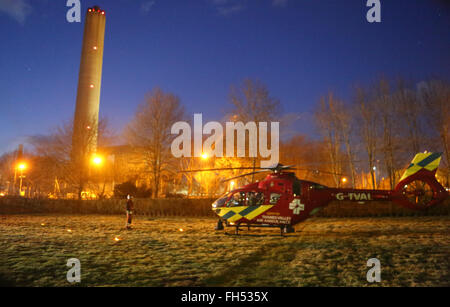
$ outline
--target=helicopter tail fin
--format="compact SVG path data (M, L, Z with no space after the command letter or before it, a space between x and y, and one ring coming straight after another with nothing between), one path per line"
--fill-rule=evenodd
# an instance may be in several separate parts
M448 197L448 194L444 187L437 181L435 175L441 160L442 153L431 153L426 152L416 154L411 163L405 171L394 191L397 196L395 200L397 203L405 207L418 210L425 209L438 203L444 200Z
M442 153L430 153L424 152L426 153L417 153L411 162L411 163L404 173L400 180L400 182L417 173L423 170L426 170L428 174L434 176L440 163L441 159Z

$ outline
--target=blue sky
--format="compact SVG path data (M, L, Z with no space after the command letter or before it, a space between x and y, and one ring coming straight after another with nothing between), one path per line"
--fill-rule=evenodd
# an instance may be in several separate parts
M0 153L11 149L31 135L44 134L71 117L74 112L83 29L84 13L87 8L96 4L106 11L107 17L100 113L107 118L118 133L131 118L147 92L157 85L178 95L189 113L202 112L205 120L220 119L228 107L229 86L241 83L244 78L255 78L266 84L274 97L280 99L284 112L301 114L291 128L300 133L315 133L310 113L319 97L332 90L345 99L352 99L352 87L356 84L368 84L382 74L392 77L401 75L416 82L432 77L450 78L450 6L443 1L382 1L382 23L371 24L366 21L366 0L339 1L317 0L163 0L144 1L136 0L81 0L83 16L82 23L67 23L66 18L66 0L0 0L0 33L1 41L0 64Z

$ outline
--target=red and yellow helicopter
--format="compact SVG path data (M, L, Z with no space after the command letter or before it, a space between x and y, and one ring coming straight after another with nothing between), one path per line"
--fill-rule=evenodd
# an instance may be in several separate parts
M405 208L416 210L424 210L441 202L449 196L446 190L436 179L435 175L441 159L441 153L430 153L424 152L416 155L404 173L394 190L369 190L342 188L330 188L314 182L298 179L293 172L288 171L295 169L291 166L278 165L228 179L229 180L250 175L261 172L271 172L264 180L235 189L216 200L212 205L212 210L220 217L215 230L224 230L223 224L236 228L236 235L241 227L280 227L281 234L294 232L293 226L317 213L322 208L326 206L333 200L342 201L364 202L377 201L391 201ZM212 169L208 171L224 169Z

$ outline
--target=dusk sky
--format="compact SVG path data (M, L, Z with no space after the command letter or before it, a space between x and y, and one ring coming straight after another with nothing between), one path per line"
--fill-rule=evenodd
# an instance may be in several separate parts
M320 96L332 90L344 99L352 99L352 87L356 84L368 84L382 74L393 78L400 75L416 82L433 77L450 79L450 6L443 1L382 1L382 23L368 23L366 19L366 0L343 1L311 0L150 0L82 0L82 23L70 23L66 21L66 0L0 0L0 32L1 42L0 65L0 153L14 149L29 136L47 133L74 115L85 11L96 4L106 11L106 31L100 109L100 115L107 118L117 134L132 118L145 93L157 86L178 95L192 119L194 112L202 112L205 120L221 119L229 106L229 91L232 84L239 84L246 78L258 79L268 86L272 96L280 99L284 113L295 113L300 115L291 128L301 133L314 133L311 112Z

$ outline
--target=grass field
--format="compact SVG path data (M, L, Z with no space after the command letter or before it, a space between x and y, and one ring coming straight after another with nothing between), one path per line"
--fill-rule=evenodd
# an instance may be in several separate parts
M0 284L22 286L74 286L66 281L67 259L74 257L81 261L81 282L76 286L371 286L366 280L367 260L376 256L381 262L381 282L375 286L450 286L450 217L346 218L313 218L297 226L297 232L281 238L278 229L243 231L240 236L228 235L213 230L216 220L208 218L152 218L137 217L133 231L124 231L124 216L68 215L2 215L0 219ZM113 240L120 235L121 241Z

